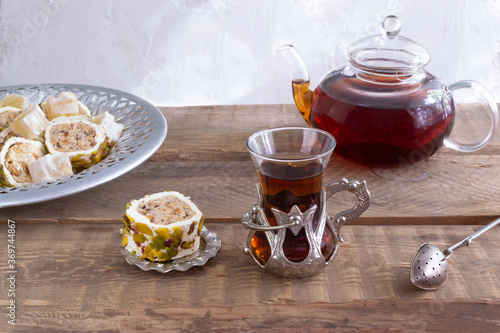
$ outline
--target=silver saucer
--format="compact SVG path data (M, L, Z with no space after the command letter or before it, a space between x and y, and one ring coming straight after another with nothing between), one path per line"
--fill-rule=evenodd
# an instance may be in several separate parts
M162 273L166 273L173 270L181 271L185 271L194 266L202 266L211 258L215 256L220 248L221 242L216 233L212 231L208 231L204 225L202 231L200 245L198 251L188 256L165 262L155 262L142 259L132 254L123 248L121 248L121 253L130 265L135 265L145 271L154 270Z

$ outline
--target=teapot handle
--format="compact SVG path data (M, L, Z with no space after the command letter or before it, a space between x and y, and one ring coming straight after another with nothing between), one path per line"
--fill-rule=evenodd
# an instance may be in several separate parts
M489 141L493 138L497 128L499 119L498 108L496 103L493 97L489 91L482 85L474 81L465 80L463 81L459 81L454 83L448 87L450 91L469 88L475 91L481 95L487 102L492 116L492 120L490 128L488 134L484 138L477 142L473 143L459 143L446 136L444 140L444 146L458 151L465 152L470 152L478 150L482 148L487 145Z

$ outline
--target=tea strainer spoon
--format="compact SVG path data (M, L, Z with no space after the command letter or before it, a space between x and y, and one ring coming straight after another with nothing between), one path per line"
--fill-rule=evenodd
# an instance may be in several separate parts
M475 232L461 241L453 245L442 252L437 246L431 243L424 243L416 252L412 261L410 271L410 280L415 286L425 290L434 290L439 288L446 282L448 275L448 264L447 259L452 255L454 251L463 246L467 246L471 244L472 240L476 238L500 223L500 217Z

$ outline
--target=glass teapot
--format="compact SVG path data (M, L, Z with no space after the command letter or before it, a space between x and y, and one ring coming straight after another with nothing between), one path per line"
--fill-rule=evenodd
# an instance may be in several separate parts
M329 132L337 139L337 147L333 153L359 163L370 166L409 164L428 158L444 145L455 150L468 152L480 149L486 145L494 135L498 121L498 109L493 97L486 88L474 81L460 81L448 86L422 68L431 60L428 51L410 39L398 35L402 25L396 16L388 16L382 23L382 35L377 35L365 37L350 45L346 52L348 64L332 71L324 76L315 90L311 92L307 71L303 62L298 53L292 45L285 45L276 50L284 57L291 69L294 101L303 117L309 125ZM469 144L455 142L449 137L453 127L455 116L455 107L451 91L469 87L484 97L492 114L490 130L482 140Z

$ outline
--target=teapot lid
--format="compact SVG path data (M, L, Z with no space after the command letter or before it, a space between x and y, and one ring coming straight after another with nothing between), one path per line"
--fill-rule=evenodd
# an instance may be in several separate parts
M385 18L381 25L381 35L374 35L363 38L355 42L348 47L346 54L350 64L356 68L368 72L379 74L392 75L413 74L428 63L430 59L430 54L426 49L410 39L398 35L401 29L402 24L396 16L390 15Z

